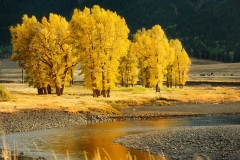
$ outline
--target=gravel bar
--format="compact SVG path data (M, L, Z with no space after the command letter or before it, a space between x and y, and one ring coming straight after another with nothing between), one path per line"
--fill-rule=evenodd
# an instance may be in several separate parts
M168 158L181 160L192 159L196 159L196 157L201 157L202 159L221 160L240 160L240 125L229 125L227 126L214 126L192 127L182 127L171 129L167 129L156 131L144 133L129 135L125 135L114 140L115 143L118 143L127 147L130 148L141 150L145 152L149 152L155 155L161 156L163 155Z
M17 112L9 113L0 112L0 133L1 131L6 134L17 132L25 132L37 130L42 130L54 128L60 128L85 124L112 121L111 117L106 116L96 115L91 114L73 113L61 110L47 109L38 109L36 110L21 110Z

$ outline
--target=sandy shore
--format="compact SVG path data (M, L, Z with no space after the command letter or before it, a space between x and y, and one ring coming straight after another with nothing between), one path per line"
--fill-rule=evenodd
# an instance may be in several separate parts
M66 127L80 125L84 124L101 122L119 120L145 119L148 119L162 117L194 116L215 115L240 115L240 103L234 103L230 104L185 104L158 106L140 106L125 108L121 115L99 115L96 113L92 113L84 114L76 112L73 113L62 110L52 109L23 109L16 112L8 113L0 112L0 131L5 133L22 132L55 128Z

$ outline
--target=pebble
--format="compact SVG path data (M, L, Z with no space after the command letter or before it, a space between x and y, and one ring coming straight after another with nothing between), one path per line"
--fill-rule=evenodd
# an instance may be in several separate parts
M188 159L192 159L197 156L198 158L216 160L238 160L240 156L240 151L238 147L240 146L239 138L240 136L240 125L231 125L227 126L213 126L191 127L186 127L162 130L144 133L129 135L125 135L114 140L115 143L118 143L127 147L144 151L147 150L141 146L148 146L148 149L151 154L160 155L163 151L165 157L173 159L183 160ZM158 141L153 141L153 139L158 139ZM141 141L141 143L138 142Z
M113 121L113 119L107 116L99 116L88 114L76 113L72 113L60 110L48 109L45 109L41 110L25 110L14 113L8 113L0 112L0 133L2 132L6 134L16 132L26 132L36 130L38 130L65 127L95 123L110 121Z

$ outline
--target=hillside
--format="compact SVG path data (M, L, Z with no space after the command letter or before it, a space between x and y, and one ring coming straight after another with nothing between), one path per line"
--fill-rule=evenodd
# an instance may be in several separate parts
M63 16L70 20L74 8L82 9L86 6L91 8L93 5L98 4L103 8L115 11L125 19L131 32L130 40L132 36L138 29L145 28L149 29L156 24L160 24L165 31L169 39L172 38L179 38L190 56L227 62L240 62L240 46L239 42L240 32L240 23L239 12L240 1L236 0L156 0L140 0L136 1L122 0L117 3L112 0L63 0L60 2L56 0L43 0L39 1L29 0L20 1L12 0L0 1L0 46L9 46L11 38L9 30L9 26L21 23L22 14L35 15L39 20L44 16L48 16L50 12L62 15ZM0 47L0 55L11 52L8 48Z

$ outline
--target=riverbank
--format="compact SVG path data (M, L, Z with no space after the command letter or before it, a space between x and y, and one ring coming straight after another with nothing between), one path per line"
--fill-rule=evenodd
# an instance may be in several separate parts
M103 122L112 121L112 119L105 115L105 116L91 114L73 113L62 110L50 109L37 109L39 110L33 109L35 110L29 109L24 109L26 110L21 110L17 112L9 113L4 112L0 112L0 131L5 134L19 132L25 132L37 130L42 130L54 128L60 128L74 126L87 124L92 123L96 123Z
M141 150L145 152L149 152L152 154L162 156L163 153L167 158L182 160L189 159L193 159L199 157L206 159L216 160L223 159L239 159L240 155L240 141L239 137L240 133L240 125L236 125L232 126L211 126L193 127L189 127L170 129L131 135L124 135L113 142L115 142L130 148ZM195 116L232 115L240 115L240 103L229 103L225 104L181 104L165 106L153 106L149 107L145 106L133 108L128 108L124 110L123 115L126 117L131 117L131 119L144 119L158 117L172 117ZM119 118L124 120L124 117Z
M240 103L214 104L198 104L181 103L173 105L154 105L134 106L123 109L122 115L112 115L92 113L69 112L64 110L50 109L23 109L13 113L0 112L0 130L6 134L17 132L26 132L36 130L42 130L54 128L60 128L79 125L83 125L91 123L96 123L120 120L140 120L164 117L200 116L221 115L240 115ZM223 126L182 128L170 130L163 130L155 132L151 132L134 135L126 135L116 140L115 142L131 148L138 149L145 151L150 151L150 153L158 155L164 153L165 156L174 159L192 159L197 154L202 157L207 156L212 160L217 159L237 159L240 155L240 139L236 139L240 136L240 126Z
M149 152L152 154L161 156L164 154L165 157L175 160L197 159L198 158L216 160L235 160L239 159L240 155L240 137L239 139L240 131L240 125L232 125L230 126L213 126L193 127L189 127L170 129L161 130L157 131L131 135L125 135L115 140L114 142L126 146L126 147L141 150L145 152Z
M121 115L104 114L100 114L95 112L89 113L73 112L69 112L64 110L52 109L23 109L16 112L0 112L0 130L5 134L17 132L25 132L37 130L41 130L55 128L60 128L72 126L81 125L92 123L96 123L113 121L122 120L139 120L156 118L165 117L172 117L195 116L199 116L222 115L240 115L240 103L216 104L188 104L182 103L180 104L171 105L167 105L161 106L162 105L148 106L149 105L141 106L135 106L124 108Z

